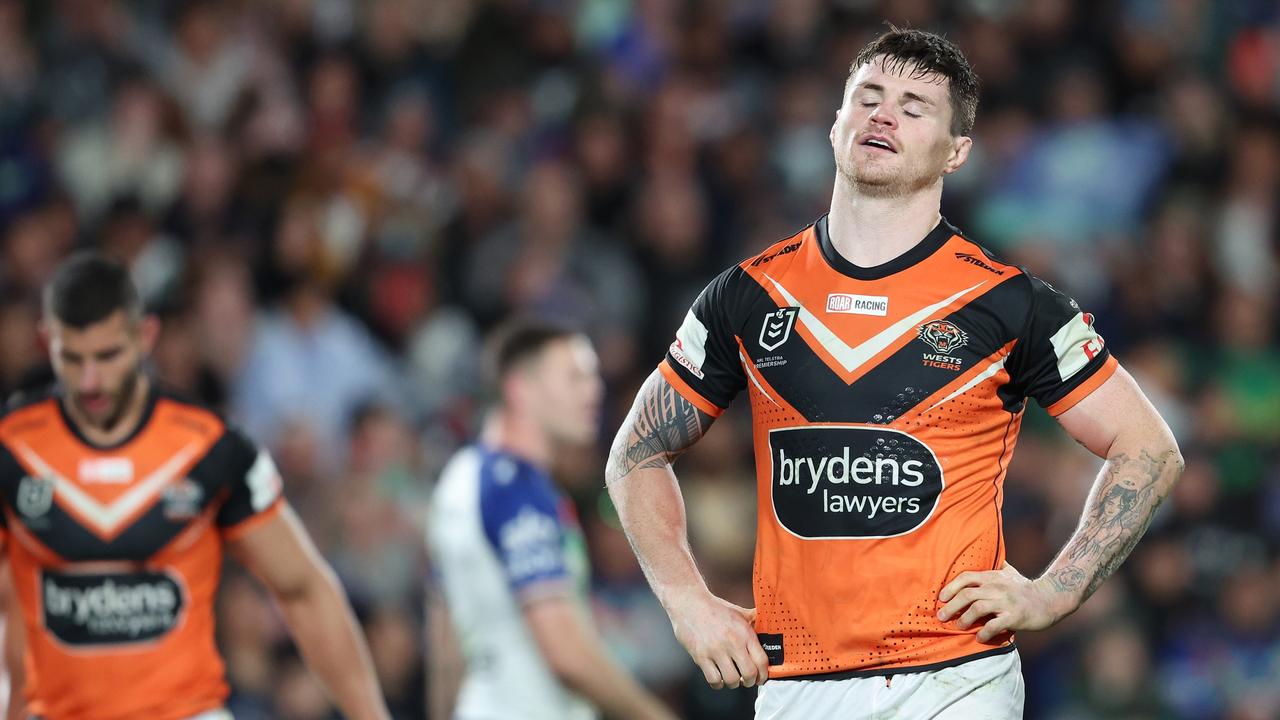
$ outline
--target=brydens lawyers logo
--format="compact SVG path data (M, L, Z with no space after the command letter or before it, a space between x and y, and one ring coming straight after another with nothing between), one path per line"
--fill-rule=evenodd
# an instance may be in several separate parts
M921 325L918 329L918 337L935 350L937 353L923 353L923 364L930 367L959 371L962 363L961 358L952 356L956 351L968 343L968 334L953 323L946 320L933 320Z
M799 307L785 307L777 310L766 315L762 327L759 339L759 344L764 351L773 351L787 341L792 329Z

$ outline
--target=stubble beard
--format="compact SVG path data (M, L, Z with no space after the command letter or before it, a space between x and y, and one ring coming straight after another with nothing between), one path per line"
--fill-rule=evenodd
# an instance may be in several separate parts
M89 423L99 431L109 432L116 427L128 411L136 393L141 374L141 367L135 367L133 371L126 377L119 390L111 399L111 407L100 422L82 408L81 411Z
M859 195L877 198L901 198L917 193L929 187L940 180L941 175L940 170L921 172L914 176L909 175L911 168L898 172L879 170L863 173L858 165L848 157L844 163L837 162L837 169L840 179L852 187Z

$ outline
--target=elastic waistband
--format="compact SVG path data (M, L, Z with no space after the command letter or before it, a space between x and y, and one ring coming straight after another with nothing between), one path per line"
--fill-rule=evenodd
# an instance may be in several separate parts
M1015 642L1008 645L940 662L923 665L851 670L781 677L770 677L768 681L807 680L837 680L872 677L884 677L901 674L925 672L929 672L960 665L985 658L1006 654L1017 650Z
M184 720L235 720L231 712L224 708L219 708L201 712ZM39 716L30 716L28 720L46 720L46 718Z

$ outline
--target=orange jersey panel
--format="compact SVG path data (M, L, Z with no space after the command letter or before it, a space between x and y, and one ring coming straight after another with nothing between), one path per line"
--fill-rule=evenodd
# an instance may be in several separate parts
M976 642L977 627L964 631L936 619L940 589L962 571L998 569L1005 561L1001 525L1002 486L1028 397L1059 414L1100 385L1116 368L1089 316L1053 288L1017 267L996 260L944 221L908 253L878 268L854 267L834 251L823 220L718 276L693 304L661 369L676 390L713 417L745 388L752 410L759 511L754 573L757 627L776 677L876 674L950 664L1012 648L1011 635L986 645Z
M7 413L0 421L0 503L3 507L6 549L25 626L28 711L45 718L183 718L221 706L228 692L221 660L214 643L213 606L221 569L224 533L271 513L279 506L279 482L269 459L210 412L179 400L153 394L140 430L119 446L99 449L78 437L55 396L42 398Z

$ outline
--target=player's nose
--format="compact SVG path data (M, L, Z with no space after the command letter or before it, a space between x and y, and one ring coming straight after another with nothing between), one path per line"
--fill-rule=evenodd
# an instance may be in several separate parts
M102 378L101 371L97 364L92 362L86 362L79 379L78 388L81 393L89 393L98 391L101 386Z
M883 102L876 105L869 119L873 125L891 128L896 128L898 125L898 120L886 103Z

